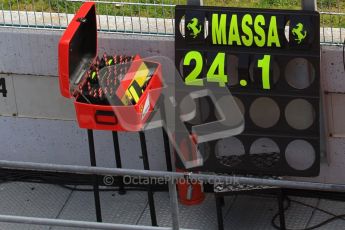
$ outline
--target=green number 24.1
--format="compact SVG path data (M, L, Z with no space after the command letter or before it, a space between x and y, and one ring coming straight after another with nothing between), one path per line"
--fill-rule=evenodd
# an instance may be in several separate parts
M203 79L198 78L202 71L203 67L203 57L201 53L197 51L189 51L185 56L183 63L184 66L189 66L194 59L195 63L195 67L188 75L185 79L185 85L202 86L204 85ZM214 59L209 68L207 72L206 78L208 82L218 82L221 87L224 87L228 81L228 77L225 73L225 60L226 54L222 52L219 52ZM270 69L271 55L264 55L263 59L258 60L258 67L262 69L262 84L263 89L270 89ZM218 68L218 74L216 72Z
M197 51L191 51L186 54L183 64L184 66L188 66L190 65L192 60L196 61L195 62L195 67L189 74L185 79L185 85L203 86L203 79L198 78L203 68L203 58L201 53ZM227 76L225 73L225 53L218 53L211 64L206 76L207 76L207 81L212 82L218 82L221 87L224 87L227 82ZM216 75L216 73L217 68L218 69L218 73Z

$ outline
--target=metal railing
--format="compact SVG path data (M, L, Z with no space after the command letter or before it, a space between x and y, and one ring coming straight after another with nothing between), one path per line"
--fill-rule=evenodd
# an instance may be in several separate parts
M117 33L165 36L174 36L174 7L178 4L186 4L186 0L94 0L97 4L98 28L101 32ZM62 29L66 28L76 11L85 0L47 0L43 1L37 0L0 0L0 26L21 28L58 29ZM321 30L320 39L322 44L332 44L339 45L345 40L345 1L341 0L317 0L317 8L321 15ZM211 5L241 7L267 8L286 9L301 9L301 0L223 0L219 1L213 0L205 0L203 5Z
M183 0L138 0L98 1L96 0L97 6L97 12L98 30L105 32L129 33L171 36L174 34L174 7L178 4L184 4ZM43 2L38 0L0 0L0 26L6 26L24 28L65 29L78 9L85 0L47 0Z
M73 220L55 219L48 218L26 217L22 216L4 215L0 215L0 222L15 223L23 224L40 225L53 226L66 227L70 227L90 229L96 229L119 230L172 230L168 227L158 227L138 225L117 224L109 223L102 223L86 221L77 221ZM180 230L187 230L189 229L184 229L180 228Z
M320 24L321 30L320 39L321 43L328 44L340 44L344 42L345 36L345 1L341 0L317 0L317 7L320 14Z
M0 160L0 168L5 169L9 169L52 172L57 172L92 175L115 176L139 176L145 178L160 178L168 182L169 186L169 194L171 205L172 224L171 228L161 227L155 227L135 225L130 225L106 223L99 223L84 221L64 220L18 216L0 215L0 222L20 223L42 225L72 227L102 229L141 229L146 230L164 229L183 230L180 227L179 214L176 187L176 182L182 179L186 179L196 181L212 183L242 184L271 186L280 188L303 189L309 189L323 191L345 192L345 185L339 184L332 184L309 182L270 179L249 177L226 176L205 174L181 173L176 172L156 171L130 169L112 168L66 165L39 163L24 162L6 161Z

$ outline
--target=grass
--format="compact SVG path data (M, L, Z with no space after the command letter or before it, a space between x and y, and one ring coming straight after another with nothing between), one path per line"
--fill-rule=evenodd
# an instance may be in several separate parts
M0 7L6 10L12 9L13 10L44 11L51 12L62 12L73 13L80 7L81 3L72 2L68 2L65 0L0 0ZM99 4L97 7L98 14L102 14L122 16L122 15L127 16L131 15L134 16L163 18L170 18L174 16L174 11L173 7L153 6L123 5L107 4ZM300 0L205 0L204 3L209 6L219 6L240 7L257 8L286 9L301 9L300 4ZM340 12L345 13L345 0L318 0L318 8L322 11ZM345 16L336 15L321 15L321 26L345 27ZM119 2L153 3L158 4L186 4L186 0L117 0ZM111 1L115 2L116 0L111 0Z

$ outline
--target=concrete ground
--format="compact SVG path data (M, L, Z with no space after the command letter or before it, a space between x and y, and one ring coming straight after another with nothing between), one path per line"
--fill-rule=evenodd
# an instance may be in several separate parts
M78 220L95 221L93 192L75 191L55 185L15 182L0 184L0 214ZM274 229L271 225L271 219L277 211L277 203L275 198L243 195L227 196L223 208L225 229L237 229L241 230L252 229ZM133 224L150 225L150 218L147 200L146 192L128 191L126 195L120 195L115 191L101 192L101 198L103 221L111 223ZM180 205L180 218L182 227L187 228L211 230L217 228L216 212L214 198L210 193L201 205L193 206L186 206ZM301 229L312 226L331 217L315 209L292 203L286 214L287 228L292 229ZM171 218L169 196L167 192L156 192L155 197L157 218L160 226L171 226ZM291 198L326 210L335 214L343 214L345 210L345 203L320 199L292 197ZM18 230L55 229L73 229L56 227L0 223L0 230L14 229ZM345 220L336 220L318 229L345 229Z

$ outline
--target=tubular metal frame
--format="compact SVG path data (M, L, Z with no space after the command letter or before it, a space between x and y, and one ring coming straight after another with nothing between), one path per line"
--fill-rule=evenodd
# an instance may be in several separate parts
M0 160L0 168L9 169L54 172L94 175L109 176L137 176L167 179L176 183L177 180L184 180L186 177L193 180L210 183L246 184L251 185L260 185L294 189L300 189L324 191L337 192L345 192L345 184L339 184L323 183L302 181L282 180L236 176L226 175L228 176L209 174L187 172L189 173L173 172L148 170L115 168L97 167L70 165L39 163L30 162L10 161Z
M98 177L95 173L93 176L93 191L94 197L96 218L97 222L102 222L102 214L100 198L99 187L99 182ZM153 190L151 185L148 185L148 200L150 211L151 220L152 226L158 226L157 221L155 207ZM144 169L146 170L150 170L145 135L144 131L139 131L140 141L141 150L142 154ZM96 159L94 139L93 134L93 130L89 129L87 130L88 136L89 152L91 167L96 167ZM122 168L121 156L120 152L119 143L117 132L113 131L112 133L113 137L113 142L115 155L115 159L117 168ZM120 175L119 190L119 194L125 194L126 192L124 186L123 179ZM166 152L171 150L169 149L165 149L166 155L170 155Z
M23 224L42 225L68 227L100 229L117 230L169 230L172 228L166 227L156 227L140 225L113 224L111 223L101 223L85 221L66 220L62 219L39 218L35 217L27 217L8 215L0 215L0 222L17 223ZM173 228L173 230L177 229L184 230L189 230L187 229L177 228ZM193 229L188 229L191 230Z
M205 174L181 173L175 172L155 171L131 169L111 168L88 166L62 165L58 164L35 163L29 162L7 161L0 160L0 168L18 170L42 171L51 172L58 172L93 175L114 176L135 176L160 178L168 180L169 186L170 201L172 206L172 229L176 230L180 229L179 226L178 205L176 187L176 183L179 179L184 180L188 178L192 180L198 180L202 182L215 183L262 185L271 186L281 188L314 190L338 192L345 192L345 185L339 184L330 184L310 182L256 178L241 177L233 176L225 176ZM0 215L0 221L4 222L48 225L74 227L80 227L84 228L91 227L95 229L170 229L168 228L164 228L143 226L121 225L79 221L61 220L13 216Z
M106 0L96 0L94 1L102 6L98 13L98 30L107 33L135 34L155 36L174 36L174 7L178 4L185 4L186 0L163 0L159 2L156 0L119 0L114 1ZM12 3L8 0L5 0L0 3L0 26L5 27L27 28L34 29L60 30L66 28L80 4L88 0L49 0L48 5L45 9L38 7L37 0L25 0L24 6L19 7L19 1ZM345 37L345 31L344 24L345 18L344 5L340 1L334 2L323 0L318 1L314 0L301 0L301 8L307 10L315 10L317 6L320 14L321 28L320 40L322 45L341 45ZM292 6L281 1L280 5L272 5L272 8L288 8ZM204 5L208 5L206 0ZM241 6L240 1L237 6Z

